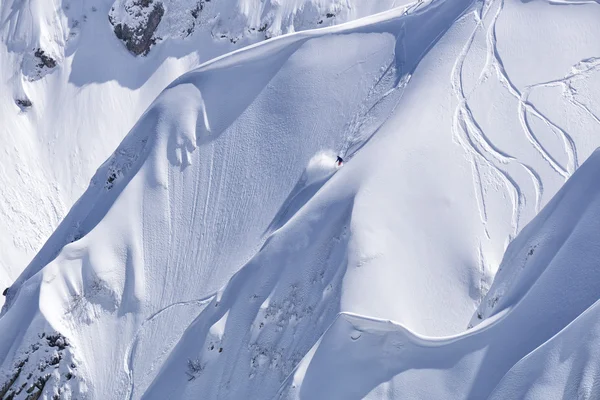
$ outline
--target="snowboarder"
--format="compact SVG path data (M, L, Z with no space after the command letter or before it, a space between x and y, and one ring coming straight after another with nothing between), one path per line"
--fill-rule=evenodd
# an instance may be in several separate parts
M337 156L336 163L337 166L340 167L343 165L343 159L339 156Z

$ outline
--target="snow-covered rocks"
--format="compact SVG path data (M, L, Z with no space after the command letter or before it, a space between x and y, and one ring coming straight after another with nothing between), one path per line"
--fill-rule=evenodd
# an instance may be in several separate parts
M97 167L109 156L158 94L180 75L215 57L265 39L267 32L261 16L263 2L248 3L231 0L207 2L168 1L138 2L139 18L124 9L133 3L94 0L82 1L65 0L58 3L38 0L5 0L0 6L0 131L4 152L0 160L0 184L3 188L0 199L0 286L2 290L12 284L86 188ZM336 24L381 11L406 1L360 2L347 18L327 17L321 26ZM114 15L116 23L128 24L136 51L153 47L152 56L136 58L116 36L108 15ZM137 31L144 12L152 11L144 4L163 4L164 12L151 37ZM304 1L287 0L268 7L271 16L290 13ZM338 1L322 0L319 6L324 13L338 8ZM253 15L249 24L241 14Z
M76 399L85 396L86 386L79 375L78 368L78 362L74 357L71 345L67 339L59 333L52 333L40 332L37 340L30 343L28 347L21 349L12 367L6 365L0 374L0 398L5 399L18 400L25 399L29 400L42 398L55 399Z
M163 17L165 11L161 1L139 0L128 0L121 6L124 10L123 14L129 18L119 19L115 12L115 7L114 5L109 16L109 21L114 27L114 32L118 39L124 42L128 50L135 55L146 55L149 51L151 46L155 44L161 38L154 35Z
M225 40L234 44L240 41L253 42L292 32L337 24L388 9L401 4L390 0L382 0L368 4L355 0L350 1L330 0L288 0L283 2L272 0L197 0L186 2L175 0L116 0L109 13L109 20L113 27L115 34L133 55L147 55L153 45L162 41L184 39L199 31L210 36L217 41Z
M58 64L57 60L53 56L49 55L41 48L37 48L32 52L26 53L23 62L23 72L30 80L39 80L47 74L52 72L56 68Z

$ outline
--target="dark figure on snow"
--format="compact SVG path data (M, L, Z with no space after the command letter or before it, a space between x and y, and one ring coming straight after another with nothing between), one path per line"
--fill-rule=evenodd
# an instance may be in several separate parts
M343 159L339 156L337 156L336 163L338 167L342 166L343 164Z

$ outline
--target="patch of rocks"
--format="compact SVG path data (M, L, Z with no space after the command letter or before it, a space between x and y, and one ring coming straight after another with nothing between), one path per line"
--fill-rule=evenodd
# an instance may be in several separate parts
M109 14L109 21L113 26L116 37L122 41L130 52L136 56L143 55L147 55L151 47L162 38L155 36L155 33L164 15L165 11L163 5L160 1L146 0L135 0L127 2L123 5L126 16L125 20L121 21L114 5Z
M0 400L33 400L44 398L56 400L61 399L74 399L80 397L86 389L82 379L78 376L77 369L78 365L73 356L71 345L66 337L57 332L49 333L44 332L38 335L38 339L29 345L17 358L11 369L0 374Z

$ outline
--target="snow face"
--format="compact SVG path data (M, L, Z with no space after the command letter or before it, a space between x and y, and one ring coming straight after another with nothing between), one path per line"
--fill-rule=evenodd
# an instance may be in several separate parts
M0 6L0 132L4 153L0 159L0 182L3 188L0 198L0 292L12 284L89 184L97 168L113 151L157 95L175 78L214 57L264 39L265 32L244 35L245 39L234 43L215 34L217 19L222 30L244 28L235 21L227 21L224 11L241 15L240 7L254 9L254 4L241 4L231 1L214 3L196 20L189 14L197 3L179 2L165 3L165 11L157 32L163 39L147 57L133 57L116 36L108 16L126 18L125 3L99 1L64 1L59 4L35 0L19 1L6 0ZM382 2L372 6L361 6L342 17L328 18L323 25L331 25L386 9L392 2ZM270 6L266 14L289 15L296 9L302 8L300 3L287 7L284 1ZM178 32L188 29L188 22L202 25L190 36L183 37ZM316 6L323 10L337 9L338 5L321 1Z
M547 2L528 2L431 0L334 27L283 36L219 57L176 79L150 105L111 157L98 169L87 190L8 292L0 323L2 370L10 389L19 390L12 379L25 351L44 332L60 332L69 344L69 356L77 361L77 380L72 384L55 373L51 385L36 388L48 396L56 391L95 398L211 398L501 398L508 393L545 394L541 374L562 374L553 387L592 396L591 367L573 360L574 371L582 371L581 380L569 381L555 355L561 341L586 328L598 297L595 238L598 161L594 132L597 41L584 39L600 35L596 3L563 8ZM168 53L166 41L136 60L123 49L123 59L151 63ZM549 361L547 368L530 362L535 356ZM342 168L335 167L336 154L347 160ZM550 64L547 54L560 54L560 60ZM122 81L132 85L132 77L121 74ZM591 334L584 345L592 347L595 339Z
M582 359L578 356L597 343L595 328L590 322L600 293L596 284L599 277L593 255L598 251L593 232L597 223L598 192L589 188L599 171L599 154L595 153L574 175L556 196L511 244L492 287L483 304L493 304L494 315L488 316L480 310L474 318L483 319L478 326L462 334L444 338L422 337L393 322L346 314L341 314L281 389L281 398L311 398L315 396L363 397L376 398L383 395L434 398L453 396L457 398L547 398L564 398L555 393L571 393L594 399L593 364L585 361L586 357L595 357L594 350ZM544 381L555 373L550 386ZM577 290L565 290L566 283Z
M547 342L522 359L506 374L490 396L491 399L517 398L530 399L595 398L599 396L597 381L598 341L598 304L597 302L564 329Z

